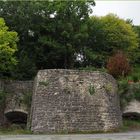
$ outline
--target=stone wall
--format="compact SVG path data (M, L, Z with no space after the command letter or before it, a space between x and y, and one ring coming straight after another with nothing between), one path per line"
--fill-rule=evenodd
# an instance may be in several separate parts
M134 114L138 114L136 115L140 116L140 102L136 100L131 100L133 101L129 102L129 104L124 108L123 113L124 117L125 115Z
M122 123L121 113L119 105L117 90L117 86L116 82L113 77L105 73L95 72L87 72L75 70L56 70L42 70L38 72L34 85L34 89L32 102L31 125L31 130L34 132L60 133L61 132L77 132L82 131L86 132L91 131L107 131L116 129L120 127Z
M1 80L0 83L0 89L7 93L8 93L7 96L6 103L4 111L2 110L0 113L0 126L3 122L4 123L9 120L8 119L9 115L11 116L9 117L13 117L11 113L16 112L21 113L25 116L24 119L27 115L29 110L25 104L24 105L23 99L26 94L32 93L33 87L33 81L22 81L6 80ZM16 113L17 117L18 117L18 113L17 115ZM19 116L19 117L23 117L21 116ZM16 118L11 118L14 119Z
M0 106L0 126L3 125L4 119L4 114L3 116L4 110L3 106ZM0 92L2 92L4 88L4 84L3 81L0 81Z
M10 80L12 81L5 81L4 86L5 93L6 92L8 93L7 104L5 109L5 113L12 111L18 111L27 112L27 106L22 102L25 94L27 94L32 93L33 87L33 81L16 81Z

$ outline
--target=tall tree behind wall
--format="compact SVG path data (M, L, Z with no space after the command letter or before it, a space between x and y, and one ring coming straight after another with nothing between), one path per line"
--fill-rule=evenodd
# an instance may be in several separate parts
M115 52L119 50L124 51L129 58L132 59L131 54L132 56L132 51L138 48L138 40L137 35L134 31L131 24L126 22L126 21L113 14L109 14L103 17L97 17L95 16L91 17L88 23L89 31L88 30L89 36L85 50L85 61L84 59L85 65L90 65L98 67L103 67L106 65L106 61L108 58L110 56Z
M18 65L15 70L12 74L15 78L22 79L31 79L35 74L38 69L55 68L73 68L76 58L76 54L78 54L85 42L88 36L86 22L89 17L89 13L92 11L90 6L95 4L94 1L87 2L86 0L76 0L70 1L66 0L64 1L6 1L0 1L0 17L3 17L10 29L17 31L19 35L20 40L18 45L18 49L17 56L19 61Z

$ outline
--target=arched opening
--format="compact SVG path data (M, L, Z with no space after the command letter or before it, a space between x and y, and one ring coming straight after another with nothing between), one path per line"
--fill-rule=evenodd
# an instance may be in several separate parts
M16 111L8 111L10 112L6 112L5 115L7 119L10 124L16 124L22 127L23 128L25 128L27 123L27 113L26 112Z
M136 112L126 112L128 113L123 113L123 117L122 115L123 119L132 120L139 120L140 122L140 113Z

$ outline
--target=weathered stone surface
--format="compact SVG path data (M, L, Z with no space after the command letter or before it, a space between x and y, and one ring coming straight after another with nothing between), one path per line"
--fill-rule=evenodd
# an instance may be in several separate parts
M0 125L1 127L4 123L5 118L4 117L4 105L1 104L0 107ZM4 82L0 80L0 92L2 92L4 88Z
M31 125L31 130L34 132L46 132L50 133L65 132L90 131L107 131L111 130L116 129L121 126L122 121L121 116L117 91L117 86L116 82L113 77L105 73L95 72L87 72L75 70L58 70L52 69L54 70L42 70L38 72L34 85L34 91L33 95L31 119L32 120Z
M140 102L136 100L133 100L124 108L123 113L124 116L131 115L131 114L134 115L132 114L140 116Z
M28 114L29 109L27 109L27 107L23 102L24 95L29 94L29 92L32 93L33 89L33 81L20 81L8 80L4 80L2 81L1 79L0 84L0 89L3 90L3 91L8 93L8 95L6 101L5 109L0 112L0 125L6 121L8 120L5 118L5 114L8 118L9 114L10 116L13 115L9 113L18 113L18 115L21 111L22 114L20 115L24 114ZM20 118L16 118L19 119L20 121Z
M33 81L14 81L10 80L12 81L5 81L4 88L5 92L9 93L8 94L7 103L5 110L5 114L6 113L13 111L19 111L27 113L27 106L22 102L25 94L27 94L32 93L33 87Z

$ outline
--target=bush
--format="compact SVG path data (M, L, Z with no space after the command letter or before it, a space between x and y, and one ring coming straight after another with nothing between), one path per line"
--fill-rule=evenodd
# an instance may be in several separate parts
M133 100L135 100L140 101L140 84L138 83L131 83L130 85L126 79L122 79L124 80L119 80L118 83L119 92L120 100L120 104L122 109L128 105L128 103L132 101Z
M123 79L123 80L118 81L118 87L119 89L118 90L120 98L120 103L122 110L131 100L131 98L128 94L129 89L129 85L127 80Z
M125 56L123 52L119 51L111 57L109 59L107 63L107 68L108 72L116 78L123 76L127 76L131 71L131 69L128 61L126 56Z
M139 77L136 75L132 75L132 76L134 82L138 82L139 81Z

